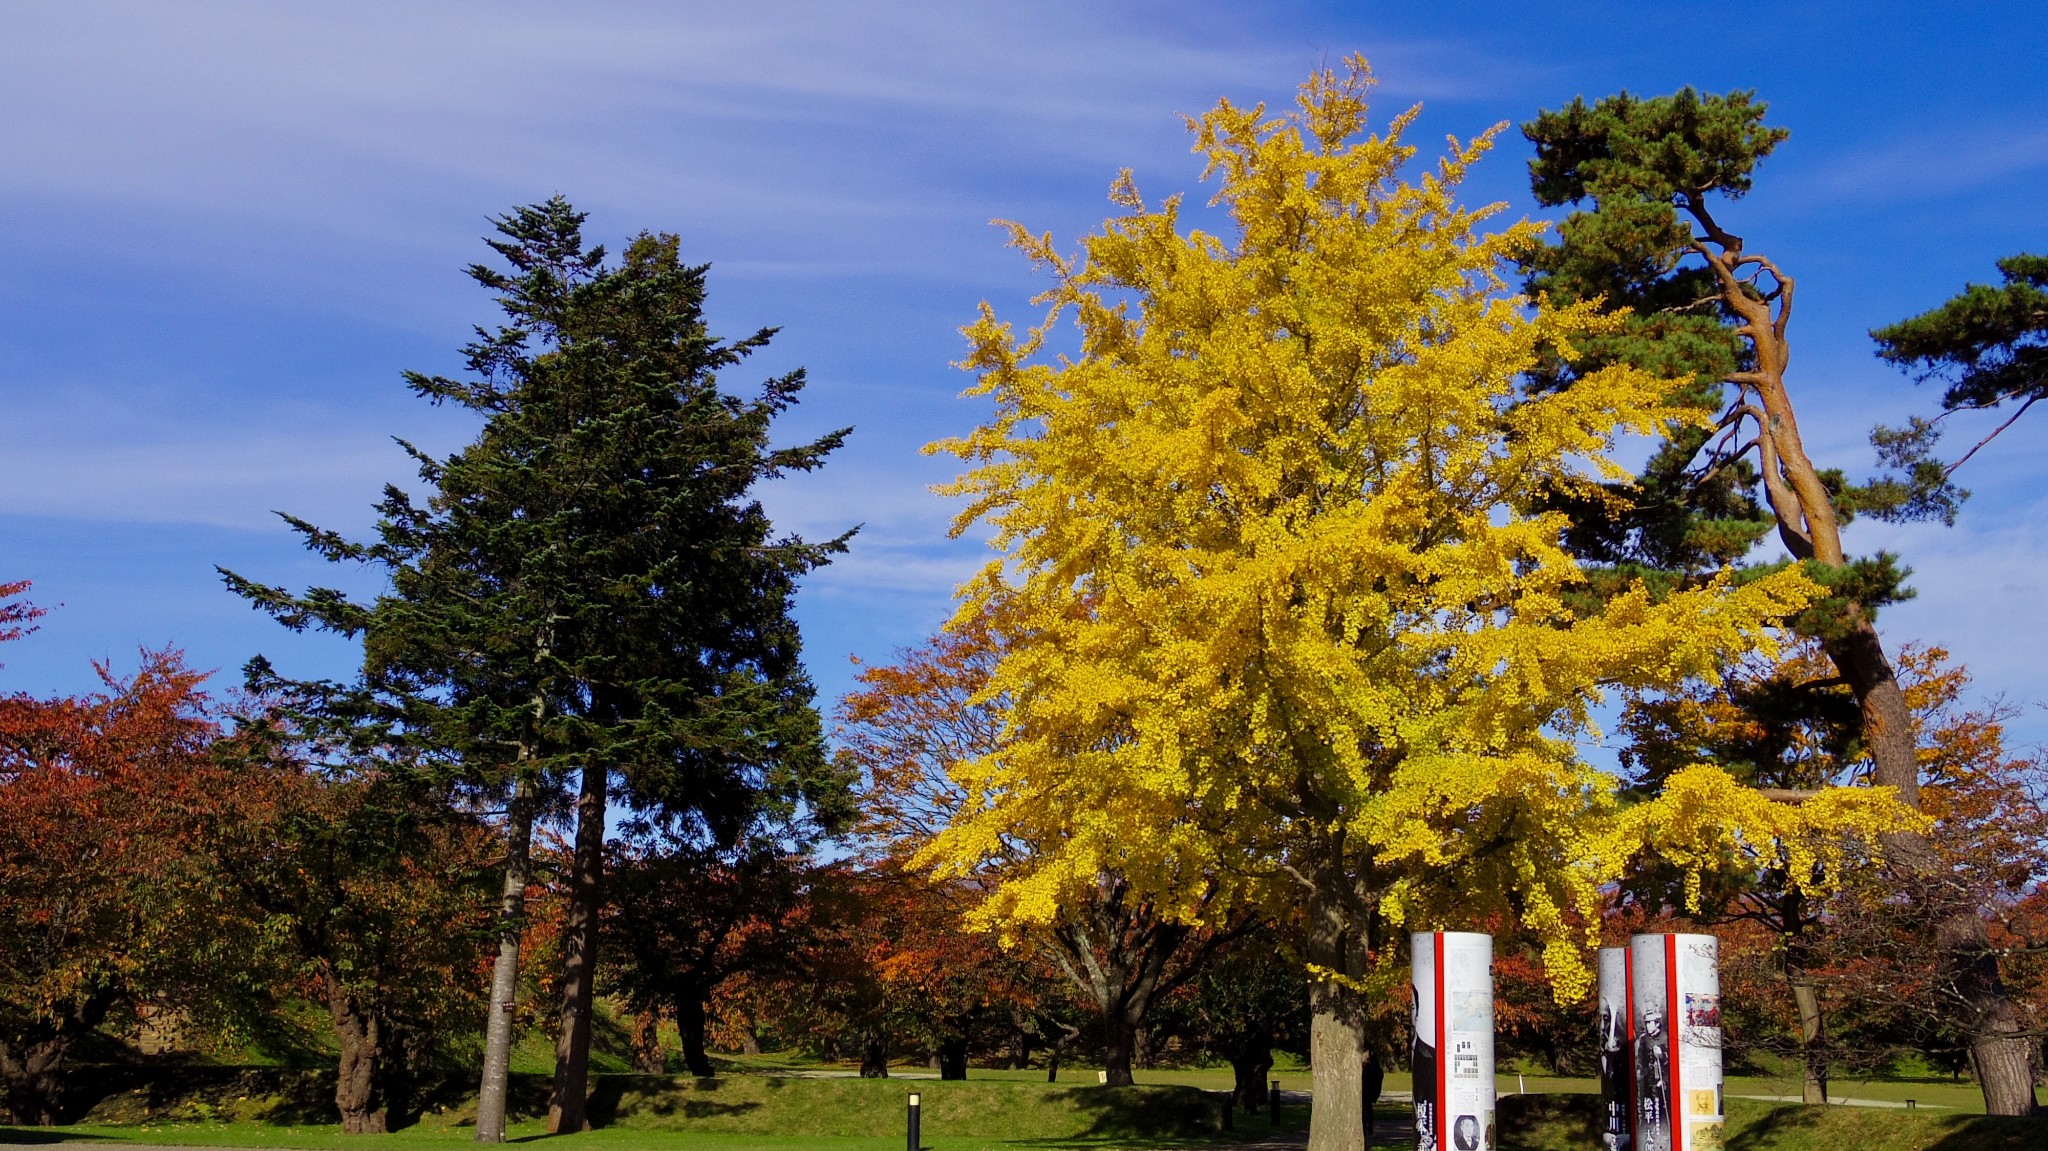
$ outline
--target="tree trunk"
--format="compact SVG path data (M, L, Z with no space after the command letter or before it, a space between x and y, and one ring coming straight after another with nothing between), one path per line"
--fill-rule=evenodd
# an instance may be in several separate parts
M1356 993L1332 979L1322 978L1310 983L1310 1055L1313 1089L1308 1151L1365 1151L1370 1137L1364 1123L1362 1066L1366 1050L1362 1026L1363 1012ZM1338 975L1356 978L1364 974L1351 945L1355 932L1348 909L1336 895L1320 888L1311 894L1306 944L1309 961ZM1323 882L1340 881L1332 876Z
M1316 982L1311 989L1310 1055L1313 1086L1308 1151L1365 1151L1369 1140L1364 1126L1362 1069L1363 1037L1353 1021L1349 995L1327 982Z
M1707 262L1719 285L1721 300L1754 350L1755 369L1730 378L1754 393L1763 411L1755 414L1761 478L1783 542L1794 558L1840 567L1847 561L1825 479L1806 454L1784 376L1790 357L1787 333L1795 282L1767 259L1743 252L1743 240L1720 228L1695 199L1683 204L1707 233L1691 245ZM1988 932L1973 902L1948 914L1928 908L1936 929L1972 1051L1986 1054L1978 1073L1989 1115L2028 1115L2034 1112L2031 1050L1994 955L1987 950ZM1873 765L1872 783L1896 788L1901 802L1919 808L1918 764L1914 720L1866 605L1852 601L1821 637L1824 648L1859 702L1861 733ZM1923 835L1900 833L1887 837L1887 849L1912 886L1924 891L1940 881L1940 861ZM1773 295L1755 290L1753 270L1768 271L1779 283Z
M505 1142L509 1065L515 1019L521 943L525 922L525 900L536 795L532 778L523 774L516 782L507 813L507 851L498 926L499 948L493 971L475 1138L479 1142Z
M350 993L335 987L332 973L328 974L330 1012L339 1050L335 1099L345 1134L385 1133L389 1130L388 1102L384 1097L384 1036L380 1022L373 1012L365 1010Z
M1369 1050L1361 1069L1362 1123L1368 1144L1373 1136L1376 1116L1376 1106L1383 1093L1385 1068L1377 1051Z
M1241 1037L1228 1049L1228 1057L1233 1070L1234 1087L1233 1096L1236 1107L1248 1114L1256 1113L1266 1107L1268 1094L1268 1076L1273 1065L1271 1032L1267 1030L1258 1030Z
M694 986L676 994L674 1005L686 1067L689 1073L698 1078L712 1078L715 1074L715 1070L708 1056L705 1037L707 1021L706 1002Z
M1133 1058L1136 1036L1135 1029L1120 1011L1111 1010L1101 1013L1104 1049L1104 1063L1108 1085L1130 1085L1134 1084L1133 1069Z
M79 1000L72 1000L65 1004L68 1010L55 1022L38 1022L0 1038L0 1087L4 1087L4 1110L10 1122L23 1125L54 1125L65 1121L63 1063L76 1036L91 1032L102 1023L120 993L115 988L103 987Z
M889 1078L887 1044L886 1035L879 1033L863 1036L858 1074L863 1079Z
M1065 1051L1082 1035L1082 1028L1055 1021L1053 1025L1060 1033L1057 1037L1053 1038L1049 1046L1047 1069L1047 1083L1056 1083L1058 1073Z
M18 1125L52 1125L62 1122L61 1106L63 1082L60 1069L71 1042L68 1030L35 1024L21 1041L0 1041L0 1080L4 1080L7 1122Z
M1974 905L1953 910L1935 928L1946 962L1945 981L1966 1011L1970 1049L1988 1115L2022 1116L2035 1114L2033 1045L2005 987L1984 923Z
M938 1047L938 1069L942 1081L953 1081L966 1080L968 1076L969 1043L967 1037L963 1035L946 1039Z
M1893 864L1904 871L1916 903L1934 919L1934 937L1942 952L1942 981L1955 1001L1975 1064L1988 1115L2023 1116L2035 1114L2032 1045L2006 986L1974 894L1949 890L1955 882L1926 838L1914 832L1886 836L1886 848ZM1896 787L1901 801L1919 808L1918 762L1913 717L1873 626L1863 620L1842 637L1825 641L1828 652L1860 701L1863 733L1873 762L1872 783Z
M597 932L603 860L604 825L609 769L604 765L586 764L581 773L570 890L562 938L563 958L562 998L556 1045L556 1065L548 1128L554 1135L589 1129L585 1108L588 1092L588 1067L597 955Z
M1796 968L1788 972L1788 982L1798 1014L1803 1075L1802 1101L1807 1104L1825 1104L1827 1100L1827 1085L1829 1065L1823 1016L1817 989L1810 978Z
M666 1072L666 1054L662 1047L659 1035L659 1008L651 1006L637 1013L632 1047L635 1070L641 1074L658 1075Z

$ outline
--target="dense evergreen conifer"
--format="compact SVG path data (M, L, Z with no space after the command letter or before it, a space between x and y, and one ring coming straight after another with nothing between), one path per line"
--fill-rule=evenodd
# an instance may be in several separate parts
M768 380L752 399L722 389L716 376L769 343L772 328L733 343L716 340L703 323L706 267L682 264L675 235L640 234L615 263L582 239L584 216L559 197L502 216L492 245L509 270L473 265L469 275L496 294L508 320L466 346L466 378L408 374L410 388L433 404L456 403L484 420L476 441L445 459L412 448L426 498L387 486L374 541L361 543L287 516L317 554L387 572L390 586L370 603L321 587L298 594L224 573L234 589L293 629L319 628L363 639L362 682L321 692L329 715L361 722L366 738L398 740L442 757L468 778L507 795L508 850L478 1130L479 1141L500 1141L532 823L571 799L576 825L552 1128L582 1129L606 798L614 792L650 817L716 842L751 824L763 800L803 796L828 807L846 790L827 761L790 607L797 580L844 548L847 535L820 544L775 534L752 489L761 480L818 467L847 432L782 449L769 446L770 426L804 385L801 370Z

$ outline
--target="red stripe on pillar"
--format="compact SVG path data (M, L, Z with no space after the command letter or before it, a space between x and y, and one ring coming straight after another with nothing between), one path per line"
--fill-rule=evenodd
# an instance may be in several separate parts
M1666 1023L1670 1065L1670 1105L1667 1112L1671 1136L1672 1151L1687 1151L1686 1127L1681 1080L1680 1047L1680 1029L1681 1007L1678 987L1676 935L1666 934L1665 939Z
M1437 1063L1436 1143L1439 1149L1448 1148L1447 1134L1449 1129L1448 1086L1448 1072L1451 1056L1448 1046L1445 933L1436 932L1433 949Z

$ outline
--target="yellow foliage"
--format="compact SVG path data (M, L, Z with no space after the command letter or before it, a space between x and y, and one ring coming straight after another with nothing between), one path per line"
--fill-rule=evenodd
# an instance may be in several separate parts
M1004 747L955 769L969 800L924 858L964 872L1015 836L1040 847L981 910L985 922L1043 922L1077 888L1109 869L1195 914L1181 875L1233 884L1238 898L1292 902L1348 884L1349 929L1377 950L1400 929L1468 925L1512 913L1553 947L1552 971L1572 983L1601 886L1646 842L1686 860L1716 849L1715 835L1765 835L1808 815L1866 826L1881 803L1868 793L1793 809L1741 800L1717 771L1700 767L1664 800L1621 811L1611 777L1585 764L1576 748L1606 687L1651 688L1707 676L1742 651L1773 648L1773 627L1816 590L1794 569L1739 586L1725 578L1657 600L1637 590L1586 616L1566 606L1582 575L1545 498L1622 472L1611 457L1616 438L1699 416L1665 404L1670 385L1624 366L1601 370L1563 392L1523 395L1522 372L1618 322L1586 305L1553 306L1512 295L1504 275L1539 230L1527 221L1483 231L1496 208L1462 207L1456 191L1492 136L1459 142L1420 180L1404 181L1406 113L1383 134L1364 135L1370 71L1355 58L1345 72L1314 75L1287 116L1221 103L1191 126L1232 228L1228 239L1185 225L1178 196L1148 207L1127 171L1111 193L1122 210L1071 257L1014 223L1010 241L1052 277L1045 318L1020 337L984 303L965 360L996 414L967 437L931 446L971 465L946 491L969 499L955 532L985 521L1001 554L962 590L961 618L1014 621L986 698L1005 701ZM1046 350L1065 317L1078 329L1071 355Z

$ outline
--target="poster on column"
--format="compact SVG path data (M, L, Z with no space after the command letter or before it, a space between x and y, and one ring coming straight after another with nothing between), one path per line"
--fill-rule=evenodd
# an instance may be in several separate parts
M1722 1145L1722 1055L1716 938L1707 934L1636 935L1631 941L1631 991L1633 1002L1636 1103L1635 1151L1717 1151Z
M1601 1148L1605 1151L1631 1151L1634 1083L1632 1069L1628 948L1602 948L1598 953L1599 1037L1599 1073L1602 1102Z
M1492 938L1484 933L1416 933L1412 938L1413 1047L1411 1051L1418 1151L1492 1151L1495 1147L1495 1106L1492 959Z

